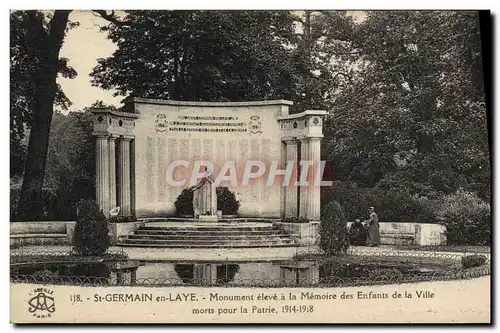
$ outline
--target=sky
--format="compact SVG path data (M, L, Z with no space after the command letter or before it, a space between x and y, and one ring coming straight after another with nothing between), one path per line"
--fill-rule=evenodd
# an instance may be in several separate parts
M89 74L97 63L97 58L104 58L110 56L116 49L116 45L111 41L107 39L107 34L99 32L98 24L104 24L107 22L101 18L97 17L91 11L73 11L70 15L70 20L79 22L80 26L69 31L66 38L60 53L60 57L65 57L69 59L69 65L73 67L79 75L73 79L57 78L67 96L74 104L70 107L70 111L81 110L97 100L101 100L106 103L118 106L123 97L113 97L113 91L108 91L91 85Z

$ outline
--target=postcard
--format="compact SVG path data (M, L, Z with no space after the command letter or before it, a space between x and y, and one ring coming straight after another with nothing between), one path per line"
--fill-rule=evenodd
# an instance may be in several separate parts
M491 323L491 191L488 120L491 104L486 95L490 83L483 74L490 65L488 38L491 14L487 11L415 11L265 10L261 11L187 10L11 10L10 15L10 302L12 323L364 323Z

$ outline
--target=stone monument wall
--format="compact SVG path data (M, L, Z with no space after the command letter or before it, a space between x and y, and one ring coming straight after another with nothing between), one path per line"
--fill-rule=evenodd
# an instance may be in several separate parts
M176 187L166 184L167 166L174 161L181 160L190 161L190 168L176 167L174 174L174 181L184 177L190 179L194 160L208 160L214 163L216 175L221 166L228 160L236 162L238 186L234 187L224 181L221 186L227 186L236 193L241 203L238 216L280 217L281 184L266 185L268 170L263 176L253 180L246 186L241 186L241 178L246 161L254 159L264 162L269 167L272 161L280 161L282 148L280 126L276 117L288 115L288 105L257 103L231 103L220 106L216 103L176 102L161 103L165 101L141 103L136 100L135 111L139 116L135 122L134 165L135 182L132 195L137 217L154 216L171 216L175 214L174 202L183 189L188 186Z

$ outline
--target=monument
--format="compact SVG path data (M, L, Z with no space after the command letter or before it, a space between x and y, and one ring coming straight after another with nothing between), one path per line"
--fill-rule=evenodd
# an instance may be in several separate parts
M134 214L138 217L167 217L176 215L174 203L182 190L193 185L193 174L198 175L194 183L201 186L194 192L207 196L208 188L212 199L217 186L225 186L238 195L241 204L237 216L278 218L287 217L303 217L313 221L320 221L320 187L315 185L297 186L296 182L299 178L316 179L320 171L320 141L323 136L322 127L325 111L311 110L290 114L288 109L294 103L284 100L241 102L190 102L135 98L126 102L125 112L101 108L92 109L96 147L96 196L98 204L107 216L113 207L120 207L120 215ZM216 200L199 198L197 203L200 215L216 214ZM212 183L217 174L228 170L236 172L237 183L226 177L220 184ZM207 161L213 164L212 176L204 178L204 173L199 171ZM257 178L252 168L264 165L266 170ZM310 163L309 173L300 170L306 160ZM246 181L240 182L245 173L255 175ZM288 165L293 164L292 174L287 176ZM286 185L280 179L292 178ZM235 165L226 168L228 161ZM273 176L277 181L268 182Z
M217 203L216 188L213 183L214 183L214 179L209 176L204 176L197 185L192 188L193 192L193 209L195 218L200 220L217 221Z

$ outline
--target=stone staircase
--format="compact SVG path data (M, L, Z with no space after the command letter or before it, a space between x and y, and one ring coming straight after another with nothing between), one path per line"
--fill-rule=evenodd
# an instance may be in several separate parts
M138 247L173 248L236 248L259 247L291 247L298 246L293 235L287 233L281 228L270 223L170 223L148 223L136 230L133 234L119 240L115 245L119 246Z

